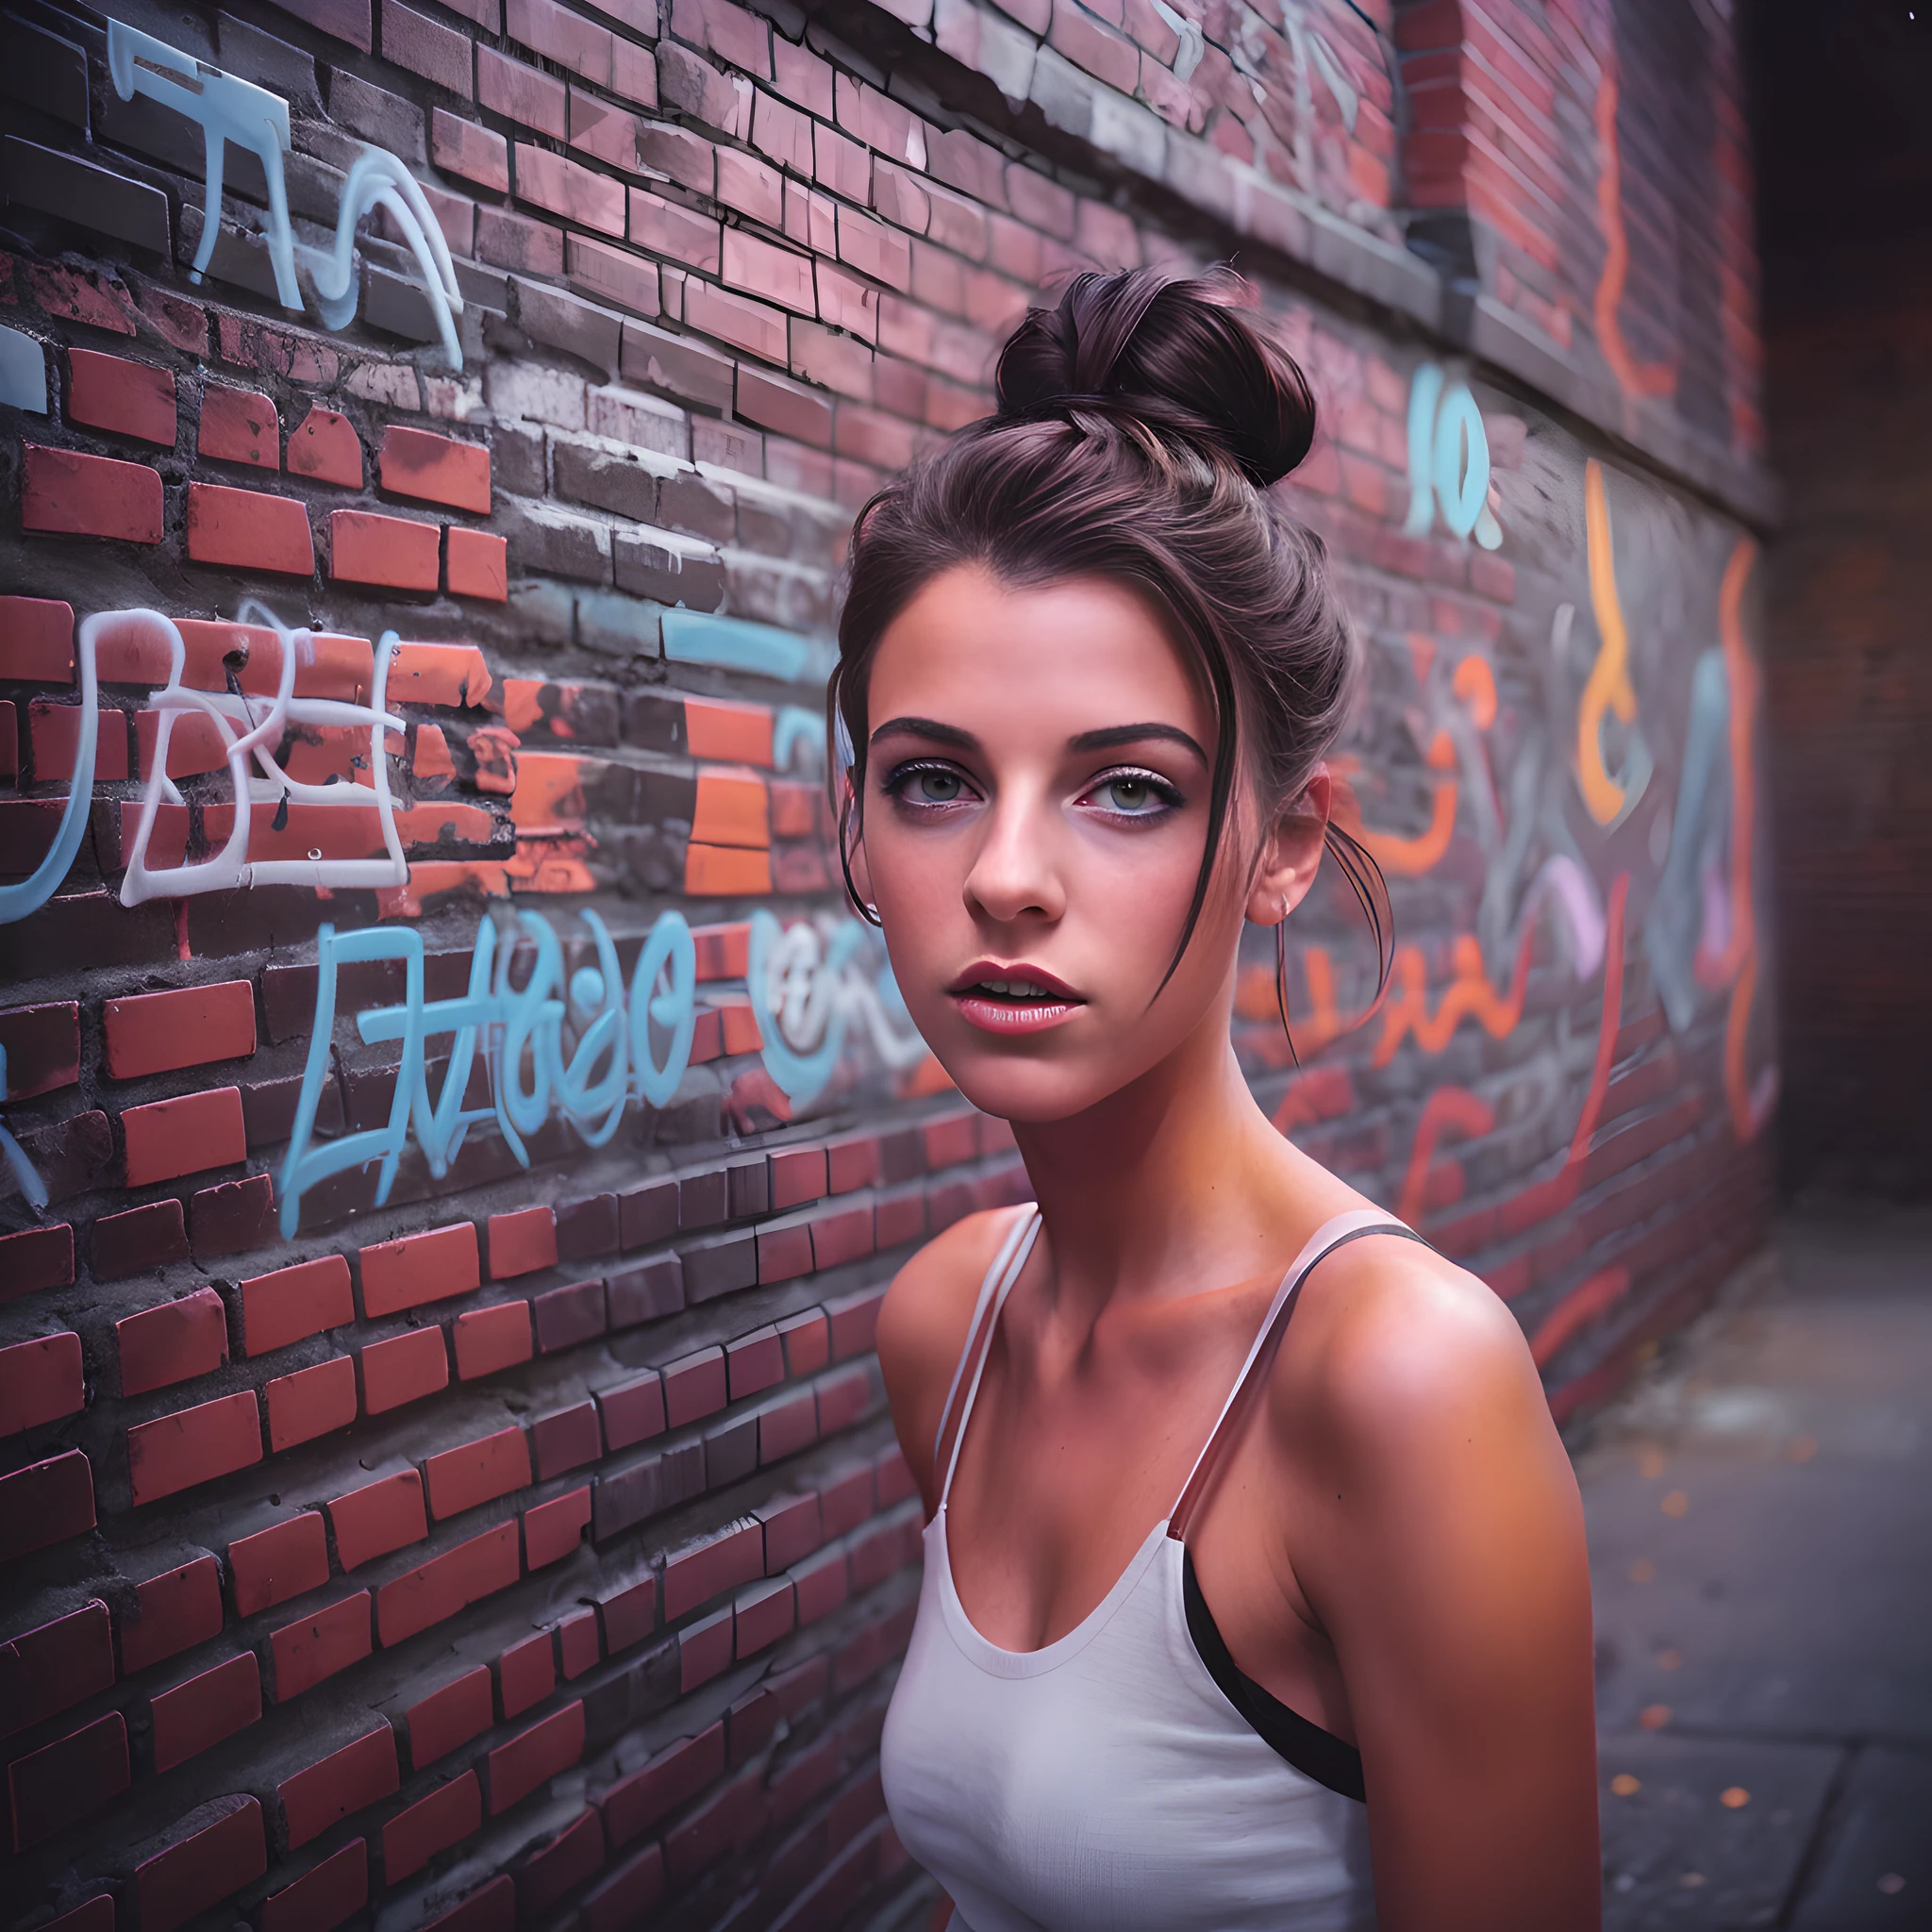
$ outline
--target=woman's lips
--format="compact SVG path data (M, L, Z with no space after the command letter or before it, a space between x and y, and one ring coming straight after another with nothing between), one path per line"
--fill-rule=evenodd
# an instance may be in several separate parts
M1007 1036L1033 1034L1065 1022L1084 1002L1053 976L1030 971L996 968L989 964L972 969L949 992L963 1019L982 1030Z

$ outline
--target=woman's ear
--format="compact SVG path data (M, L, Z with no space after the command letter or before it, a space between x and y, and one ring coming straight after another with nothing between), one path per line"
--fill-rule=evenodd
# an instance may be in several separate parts
M1307 893L1319 871L1332 803L1332 783L1326 765L1318 767L1300 794L1278 811L1268 832L1246 907L1247 920L1258 925L1278 925Z

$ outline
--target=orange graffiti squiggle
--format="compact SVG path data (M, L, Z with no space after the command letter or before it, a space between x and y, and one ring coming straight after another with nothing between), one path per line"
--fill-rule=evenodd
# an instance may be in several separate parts
M1517 1026L1523 1011L1533 943L1533 927L1524 925L1508 993L1500 995L1488 980L1478 941L1471 935L1458 935L1452 944L1453 977L1433 1014L1428 1011L1425 964L1421 948L1412 945L1397 947L1390 990L1384 1003L1381 1032L1371 1063L1377 1067L1389 1064L1407 1036L1412 1034L1423 1052L1441 1053L1464 1018L1474 1018L1494 1039L1504 1038Z
M1755 818L1754 729L1758 676L1742 631L1742 598L1757 553L1754 541L1740 538L1726 568L1720 597L1720 634L1730 689L1729 744L1732 787L1731 863L1731 934L1719 967L1724 977L1736 974L1726 1023L1724 1064L1726 1097L1733 1128L1740 1141L1752 1141L1767 1118L1777 1089L1777 1069L1767 1066L1754 1084L1747 1066L1747 1039L1757 969L1753 892L1753 837Z
M1596 96L1595 117L1601 155L1597 187L1599 216L1607 252L1592 307L1599 347L1625 394L1632 397L1666 396L1675 391L1676 370L1670 362L1642 364L1636 360L1623 338L1619 311L1628 274L1629 251L1621 201L1621 158L1617 125L1618 82L1607 60Z
M1616 583L1612 534L1601 463L1591 458L1586 464L1586 519L1588 571L1592 608L1601 641L1579 704L1577 748L1578 783L1588 808L1600 825L1612 823L1624 807L1626 790L1610 777L1602 758L1601 731L1606 710L1627 725L1637 717L1637 699L1628 670L1628 639Z

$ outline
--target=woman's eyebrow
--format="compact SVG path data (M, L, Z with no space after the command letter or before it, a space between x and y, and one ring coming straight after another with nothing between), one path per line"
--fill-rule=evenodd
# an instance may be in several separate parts
M1151 740L1163 740L1178 743L1193 753L1205 766L1209 760L1197 741L1184 730L1167 724L1150 722L1105 728L1081 734L1069 741L1069 749L1075 753L1105 750Z
M960 728L933 720L915 716L901 716L888 721L875 728L870 735L869 743L875 745L882 740L896 736L914 736L973 751L980 749L979 741L974 735Z

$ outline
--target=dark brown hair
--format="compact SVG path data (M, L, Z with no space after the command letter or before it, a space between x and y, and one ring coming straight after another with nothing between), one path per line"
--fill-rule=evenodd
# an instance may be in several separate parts
M1241 305L1247 286L1224 268L1190 280L1148 270L1076 275L1053 309L1032 308L1006 343L996 367L997 411L926 454L872 498L854 525L838 666L827 696L833 783L849 768L851 788L839 804L841 857L846 858L861 809L867 752L869 664L888 626L926 583L952 567L974 563L1021 587L1100 575L1146 596L1196 663L1212 697L1217 731L1205 855L1171 974L1194 933L1219 852L1240 762L1245 754L1263 795L1275 806L1298 797L1343 726L1361 675L1356 638L1330 583L1323 543L1266 493L1308 454L1316 407L1301 370ZM1328 842L1373 922L1383 979L1392 939L1379 868L1351 837L1331 825ZM1285 945L1276 954L1285 1018Z

